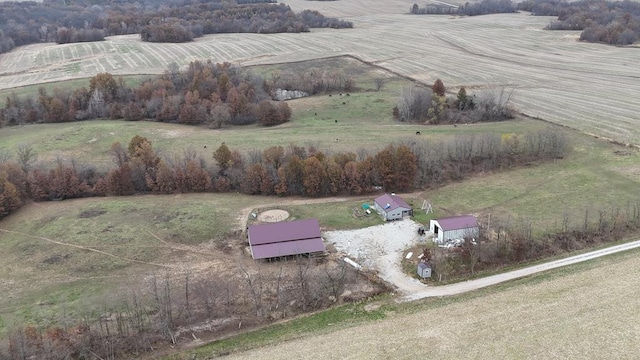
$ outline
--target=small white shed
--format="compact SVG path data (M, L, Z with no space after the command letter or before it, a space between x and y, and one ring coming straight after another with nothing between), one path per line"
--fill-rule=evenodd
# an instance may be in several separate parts
M418 263L417 267L417 271L418 275L422 278L430 278L431 276L431 267L425 262L422 261Z
M479 228L477 218L471 215L462 215L436 219L430 221L429 230L434 234L433 241L440 245L446 244L448 242L465 238L466 237L470 237L474 238L478 236L479 232Z
M374 208L382 217L386 221L402 219L406 216L413 216L413 210L403 199L396 195L392 194L384 194L374 200Z

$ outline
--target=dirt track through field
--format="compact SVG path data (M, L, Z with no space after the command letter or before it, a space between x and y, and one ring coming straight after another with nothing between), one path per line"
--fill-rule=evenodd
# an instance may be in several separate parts
M3 229L0 228L0 232L10 233L32 238L46 241L57 245L75 248L81 250L88 251L111 257L121 260L129 262L151 265L164 268L171 268L168 265L142 261L134 259L127 258L116 255L100 250L84 246L73 244L63 242L44 237L33 235L28 234L20 232Z

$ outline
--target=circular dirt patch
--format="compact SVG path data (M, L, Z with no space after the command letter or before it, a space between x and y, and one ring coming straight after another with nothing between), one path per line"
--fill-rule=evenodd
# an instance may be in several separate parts
M278 222L286 220L289 216L288 212L284 210L280 210L276 209L277 210L271 210L265 211L259 214L258 215L257 220L263 222Z

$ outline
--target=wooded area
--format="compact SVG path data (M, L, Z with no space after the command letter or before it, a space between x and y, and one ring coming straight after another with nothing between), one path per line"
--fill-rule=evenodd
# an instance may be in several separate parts
M96 307L100 314L87 314L75 317L65 313L52 314L43 327L33 324L14 324L6 340L0 343L0 359L24 359L31 358L55 360L70 359L122 359L151 354L165 344L173 345L195 340L196 334L220 336L311 311L324 309L334 304L356 301L367 296L373 296L387 290L383 284L371 282L346 263L323 259L311 259L301 256L290 260L273 263L252 262L248 265L239 260L234 267L225 272L198 274L187 271L178 274L154 273L147 281L139 283L114 299ZM363 285L370 290L364 292L355 290Z
M226 124L243 125L259 122L266 126L276 125L289 121L292 113L285 102L271 102L272 92L276 90L261 77L253 75L227 63L219 64L195 61L191 63L185 71L180 71L175 63L171 65L164 75L156 79L146 81L135 88L125 87L123 79L117 79L108 73L100 73L89 80L89 88L84 87L73 90L54 89L51 95L41 87L38 96L19 97L14 94L8 97L4 109L0 109L0 125L14 125L40 123L57 123L102 118L121 119L132 121L147 119L163 122L178 123L190 125L206 125L213 128L219 128Z
M401 122L409 122L429 124L455 124L502 121L514 118L516 111L510 104L511 96L515 90L507 91L503 88L496 92L484 91L476 95L468 95L464 86L460 88L455 97L446 95L446 87L441 80L437 79L431 88L413 87L404 87L397 103L392 111L394 119Z
M352 23L334 18L328 18L316 11L306 10L296 15L286 4L275 4L270 0L263 0L228 2L219 1L205 2L187 0L164 3L158 2L145 2L142 6L136 2L109 2L105 4L95 4L89 1L75 1L70 5L63 1L27 2L0 2L0 53L7 52L17 46L43 42L56 42L61 43L95 41L104 40L104 36L131 34L141 34L142 41L165 42L185 42L206 34L243 32L260 33L305 32L312 28L353 28Z
M617 1L613 2L603 1L584 1L567 2L551 0L526 0L517 5L520 10L529 11L534 15L543 16L558 16L558 20L551 22L546 28L550 30L582 30L580 40L591 42L598 42L616 45L627 45L636 42L640 36L640 3L629 1Z
M566 149L566 140L562 134L549 129L533 133L472 136L460 136L448 141L391 144L376 153L365 150L354 153L325 153L313 147L306 148L293 144L286 148L278 146L243 154L222 144L212 154L213 165L208 165L207 159L196 156L194 152L185 150L183 156L159 156L148 139L136 135L126 147L117 142L112 145L111 152L115 167L104 174L89 164L66 163L61 161L54 167L34 166L36 155L30 147L21 147L16 150L16 162L5 158L0 163L0 219L15 210L28 200L44 201L107 195L118 196L146 193L165 194L199 192L241 192L246 194L319 197L343 194L355 195L372 193L383 187L387 191L405 192L418 188L434 187L463 179L473 174L506 169L535 161L550 160L562 157Z

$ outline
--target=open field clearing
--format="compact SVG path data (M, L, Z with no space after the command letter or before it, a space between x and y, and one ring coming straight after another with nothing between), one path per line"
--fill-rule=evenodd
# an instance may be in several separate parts
M47 321L49 315L60 310L62 305L74 315L79 311L94 311L108 304L110 290L118 289L126 295L129 287L141 282L143 277L156 272L175 272L190 270L195 273L217 269L222 272L233 265L235 259L223 252L229 232L238 228L238 217L242 208L257 202L250 197L222 194L172 196L141 196L121 198L95 198L30 204L0 223L0 261L3 265L0 271L0 318L4 318L4 325L10 325L15 316L37 323Z
M118 142L126 145L135 134L148 138L161 156L182 156L184 149L192 149L212 167L213 162L212 153L223 141L231 148L246 153L252 149L261 151L270 146L288 146L292 143L304 146L312 145L326 153L337 151L377 150L392 142L436 141L450 139L458 135L520 133L541 129L549 125L539 121L525 120L457 126L429 126L392 124L390 117L385 119L376 114L382 108L365 106L368 99L380 97L389 108L393 102L377 91L350 95L349 107L362 109L362 112L345 109L339 102L345 98L322 96L290 101L295 115L290 123L271 128L253 127L239 127L215 130L171 124L148 122L96 121L1 128L0 135L3 140L0 150L11 154L19 144L31 145L38 155L38 159L47 166L58 158L93 165L103 170L113 167L110 151L111 143ZM496 219L511 217L513 221L525 218L535 224L558 228L563 214L569 214L570 223L576 226L584 221L584 210L589 208L589 216L595 222L599 210L637 201L640 193L640 153L636 150L615 145L566 130L571 149L568 156L562 160L496 173L483 174L464 181L427 191L411 200L418 207L424 199L430 199L437 216L465 213L492 213ZM308 209L297 210L295 217L309 217L319 212L327 216L334 216L326 225L339 224L341 215L326 213L322 205L314 205ZM333 120L334 116L342 119L336 124ZM417 130L422 132L421 136L414 135Z
M637 335L640 331L637 308L640 302L634 291L640 284L640 279L634 274L640 269L639 252L633 251L546 273L455 298L428 300L409 308L382 308L372 312L384 314L385 319L354 327L343 328L337 323L337 330L331 332L331 326L326 326L317 334L260 348L230 356L231 359L249 359L258 357L274 359L304 358L309 359L346 359L416 358L427 352L436 359L488 359L525 358L529 359L570 358L590 359L609 358L634 358L640 350ZM204 358L210 354L206 349L198 349L196 353ZM186 352L182 358L191 358Z
M195 59L210 59L217 62L228 61L245 65L277 63L349 54L407 76L429 83L440 77L451 88L464 85L469 89L516 89L511 100L524 113L593 133L627 142L640 143L640 134L636 131L640 106L635 100L640 94L640 68L635 65L640 48L624 48L577 42L578 32L541 30L552 18L531 16L525 13L482 16L466 18L449 18L445 16L412 16L404 14L411 4L389 5L382 1L350 3L346 1L324 2L299 1L292 3L292 7L319 8L331 15L353 14L354 30L317 30L301 34L225 34L208 36L186 44L164 44L142 43L136 35L112 37L103 42L64 45L44 44L26 46L0 56L0 87L6 88L87 76L106 71L116 74L161 73L171 61L183 65ZM396 14L373 15L381 6Z
M41 124L33 126L7 127L0 129L0 150L12 154L20 144L31 145L38 155L38 159L48 166L58 158L67 161L74 159L82 163L88 163L103 169L112 167L110 148L116 141L126 146L135 134L148 138L161 156L183 155L183 150L191 149L212 163L212 154L223 141L231 148L246 153L252 149L261 151L271 146L288 146L293 143L302 146L312 145L326 153L364 149L376 151L392 142L429 140L436 140L450 137L456 134L469 134L479 132L502 133L520 133L544 128L548 125L538 121L526 120L499 123L453 127L449 126L425 127L421 125L392 124L390 115L374 113L382 108L374 106L367 108L366 103L368 99L380 97L375 93L350 96L349 106L363 110L345 114L340 98L304 99L289 102L295 114L291 122L275 127L266 128L256 125L215 130L174 124L150 122L130 122L103 120L56 124ZM386 99L382 104L389 108L393 107L393 100ZM422 135L416 136L415 131L421 131ZM318 116L314 116L314 108L318 111ZM340 119L338 123L333 122L336 117ZM386 123L378 119L386 118Z

